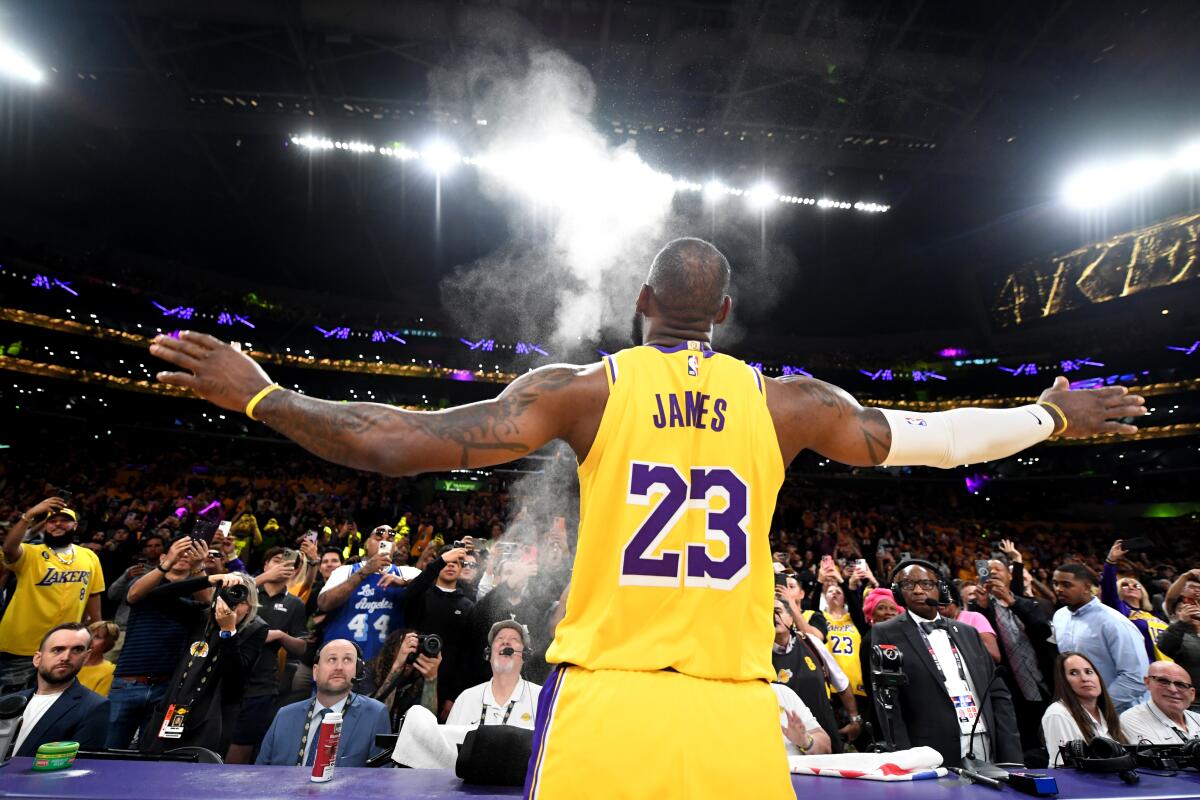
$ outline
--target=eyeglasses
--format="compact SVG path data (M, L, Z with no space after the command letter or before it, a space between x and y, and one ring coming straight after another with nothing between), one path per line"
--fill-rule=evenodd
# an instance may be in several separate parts
M1193 684L1180 681L1174 681L1161 676L1146 676L1157 683L1164 688L1171 686L1180 691L1186 692L1194 689Z
M922 588L926 591L932 591L938 589L938 582L935 580L906 580L900 582L899 585L902 591L910 591L918 587Z

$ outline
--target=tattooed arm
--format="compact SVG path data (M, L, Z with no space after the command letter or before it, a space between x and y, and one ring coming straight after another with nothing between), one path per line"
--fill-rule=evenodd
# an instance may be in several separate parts
M582 458L591 445L608 393L600 365L580 366L556 365L539 368L518 378L494 399L436 412L414 412L374 403L341 403L317 399L284 389L271 392L257 406L254 417L324 459L355 468L396 475L499 464L527 455L555 438L564 438ZM201 397L231 411L242 412L251 398L271 382L261 368L240 350L204 334L183 332L178 339L158 336L151 348L153 354L187 371L159 373L160 381L190 389Z
M766 380L768 404L774 421L784 463L789 464L801 450L810 449L828 458L853 466L874 466L883 462L891 448L891 431L886 419L878 409L862 407L849 393L831 384L801 376L790 376L783 378Z

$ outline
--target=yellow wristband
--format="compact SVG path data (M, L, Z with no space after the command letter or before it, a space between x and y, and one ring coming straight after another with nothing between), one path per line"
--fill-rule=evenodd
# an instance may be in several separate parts
M1039 404L1052 408L1062 420L1064 426L1062 430L1052 435L1061 435L1067 431L1069 424L1067 417L1060 407L1056 404L1048 401L1039 401Z
M261 390L246 404L245 413L251 420L257 421L253 413L258 404L267 396L273 392L282 388L279 384L272 383Z

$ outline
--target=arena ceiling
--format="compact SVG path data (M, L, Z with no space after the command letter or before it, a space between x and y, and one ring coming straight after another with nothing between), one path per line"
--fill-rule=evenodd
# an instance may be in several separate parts
M131 0L127 2L0 3L0 31L38 53L56 72L42 93L0 89L6 117L0 154L9 224L41 214L115 245L133 246L276 282L314 289L329 284L331 263L346 294L435 302L442 272L495 246L504 235L502 214L461 190L448 189L444 201L465 211L435 242L415 189L349 158L306 169L281 144L294 132L383 141L446 133L474 123L473 86L487 83L486 69L457 97L431 90L439 71L456 68L481 52L504 53L535 47L561 51L587 69L595 85L594 127L615 144L633 139L643 159L674 174L719 175L746 183L763 174L797 191L890 203L888 215L819 215L813 208L781 209L776 230L806 271L791 289L803 297L856 297L852 310L802 299L797 317L825 329L928 325L929 306L916 301L956 286L962 298L946 321L960 324L977 316L978 269L1001 268L1051 250L1071 249L1095 233L1054 205L1056 186L1071 163L1115 148L1168 146L1200 131L1200 5L1189 2L1020 2L988 3L743 0L680 2L589 0L462 2L359 0Z

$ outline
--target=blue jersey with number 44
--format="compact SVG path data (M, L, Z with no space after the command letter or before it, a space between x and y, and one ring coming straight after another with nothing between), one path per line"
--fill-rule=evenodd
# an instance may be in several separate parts
M347 639L358 644L366 661L378 654L390 632L404 628L403 599L405 587L395 585L380 589L378 585L383 572L367 576L343 605L332 611L326 616L324 641ZM321 593L331 590L362 568L362 562L337 568ZM388 574L400 575L400 569L393 565L387 569Z

